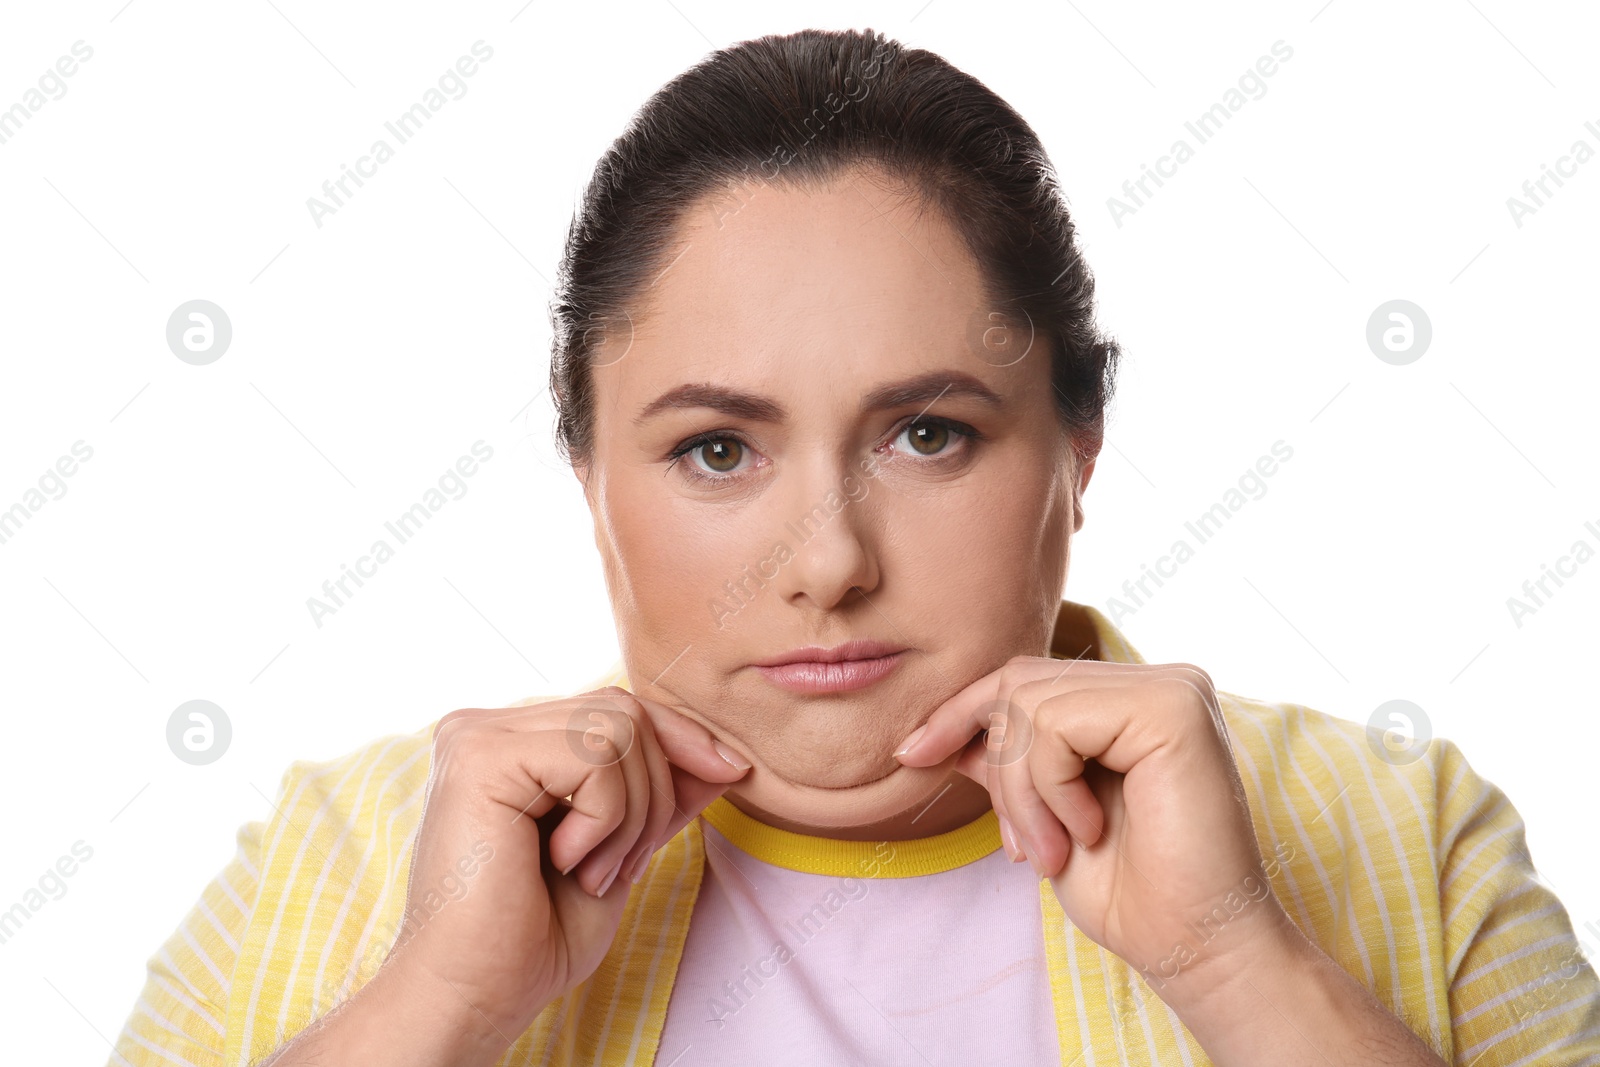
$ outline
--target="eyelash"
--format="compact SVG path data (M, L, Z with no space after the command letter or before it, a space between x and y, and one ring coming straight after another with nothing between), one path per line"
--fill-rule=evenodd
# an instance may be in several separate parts
M921 426L943 427L955 435L968 441L964 451L969 451L977 441L985 439L983 434L967 424L939 416L913 417L896 429L890 439L891 444L910 428ZM744 448L751 447L739 435L722 431L713 431L694 436L678 445L669 455L668 471L681 459L704 445L719 441L734 441ZM724 484L736 478L737 474L715 475L706 473L691 462L685 468L687 477L703 484ZM926 458L926 462L936 463L949 457L946 451Z

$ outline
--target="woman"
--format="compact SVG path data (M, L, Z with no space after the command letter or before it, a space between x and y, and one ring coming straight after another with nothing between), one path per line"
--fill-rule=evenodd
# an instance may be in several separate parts
M973 1063L1600 1063L1600 988L1558 900L1535 878L1514 808L1445 741L1398 753L1353 724L1304 708L1219 693L1198 666L1146 663L1100 612L1061 598L1119 355L1093 322L1093 283L1045 152L1029 126L981 84L935 56L868 33L808 31L721 50L659 91L599 163L569 235L553 310L558 437L589 502L624 656L588 692L457 712L334 761L293 765L270 818L240 831L239 853L160 954L116 1051L132 1064Z

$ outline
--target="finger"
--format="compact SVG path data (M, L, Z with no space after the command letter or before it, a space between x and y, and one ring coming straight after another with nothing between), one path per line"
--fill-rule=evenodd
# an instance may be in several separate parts
M1040 877L1053 877L1066 864L1072 843L1058 817L1041 795L1034 780L1031 761L1025 753L1022 758L999 764L996 769L999 789L1019 845Z
M542 709L534 705L571 701L574 697L533 697L522 703L498 708L467 708L455 710L442 716L433 723L431 729L432 738L437 739L441 730L451 724L459 725L505 719L526 719L531 715L536 716ZM579 694L580 699L590 694Z
M548 838L547 848L554 867L567 875L621 824L627 807L627 782L617 766L595 764L573 758L572 730L552 729L531 732L506 732L496 743L512 747L532 786L545 795L521 810L536 816L560 804L557 798L568 797L565 812Z
M987 712L993 710L999 683L998 671L982 675L936 707L924 724L911 734L894 754L903 766L926 767L939 763L966 745L975 734L989 727Z
M1009 858L1014 862L1024 862L1027 858L1018 833L1007 808L1000 780L1000 767L1025 757L1031 747L1032 731L1030 721L1020 708L1013 705L1012 711L989 715L989 727L967 742L951 768L988 789L1000 825L1001 837Z
M1056 716L1061 713L1061 706L1048 697L1035 708L1033 720L1037 740L1027 757L1032 783L1046 804L1059 819L1077 844L1091 845L1099 840L1104 822L1103 810L1084 777L1086 761L1056 729Z
M728 783L708 782L678 767L672 767L672 774L674 794L674 805L668 825L661 839L664 843L674 837L707 806L730 788Z
M1067 675L1079 663L1036 659L1013 660L1001 674L999 700L1004 702L1002 711L989 713L995 723L986 734L998 802L1006 808L1018 845L1042 876L1054 877L1068 861L1073 844L1089 844L1098 839L1104 815L1091 790L1081 781L1085 759L1059 727L1059 707L1046 703L1060 691L1077 692L1112 674L1131 682L1129 673L1082 670L1068 680ZM996 734L1002 732L1003 743L995 745Z
M708 727L676 708L656 700L632 694L650 717L650 724L668 762L674 766L686 770L706 782L730 783L739 779L751 768L751 762L736 747L719 738Z
M991 792L991 805L996 814L999 825L1002 841L1011 862L1026 862L1026 854L1022 851L1001 790L997 778Z
M1146 665L1136 665L1080 660L1061 660L1045 657L1014 657L1005 664L974 681L936 708L925 724L912 733L895 753L902 765L924 767L936 764L957 750L978 731L993 728L996 718L1003 718L1009 710L1003 686L1008 683L1014 687L1023 682L1044 679L1069 685L1088 684L1091 678L1132 670L1146 669Z
M993 793L997 790L998 782L992 772L995 766L995 759L990 749L991 740L988 731L979 733L968 741L953 764L951 769L976 782Z
M1159 669L1136 675L1106 675L1096 680L1099 687L1057 691L1047 683L1029 683L1014 690L1015 699L1034 709L1035 743L1030 762L1036 790L1057 819L1086 845L1101 837L1107 816L1085 776L1085 759L1116 775L1143 774L1149 781L1168 784L1179 781L1194 795L1227 794L1231 760L1208 701L1196 698L1197 683L1188 671ZM1029 836L1036 825L1029 818L1017 829ZM1054 858L1048 839L1035 846ZM1030 838L1024 847L1036 845Z
M455 710L439 717L432 725L430 733L430 740L437 740L442 729L448 728L457 729L468 723L476 721L486 716L491 709L465 708Z
M1082 758L1092 759L1112 770L1124 774L1161 747L1192 749L1196 740L1210 744L1216 737L1208 704L1194 696L1199 687L1179 672L1157 674L1100 676L1087 686L1068 689L1035 682L1017 686L1012 698L1034 709L1035 729L1041 708L1048 703L1051 709L1045 720L1050 737L1036 737L1035 744L1064 746Z
M615 937L620 913L626 905L626 896L617 892L598 899L584 889L576 878L569 877L553 877L546 880L551 907L570 945L606 945ZM561 813L556 811L540 821L541 836L546 843L551 839L559 824L552 823ZM554 867L547 847L541 854L541 863Z
M578 872L579 883L596 895L602 895L620 874L622 862L632 851L646 822L651 802L650 774L645 766L641 742L642 729L635 716L644 714L628 696L608 695L586 703L581 710L592 722L583 730L580 754L602 766L614 765L622 774L626 791L626 809L619 824L605 840L585 857Z
M661 843L666 840L665 833L674 811L675 803L670 765L661 748L647 714L641 714L638 724L642 759L649 776L649 798L647 819L638 841L624 860L619 877L628 877L631 883L635 872L644 870L642 865Z

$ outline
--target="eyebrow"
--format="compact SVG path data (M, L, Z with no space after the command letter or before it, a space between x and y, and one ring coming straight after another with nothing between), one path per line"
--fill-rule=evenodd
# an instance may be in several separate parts
M637 426L669 408L703 407L717 410L728 416L756 422L781 422L787 418L787 410L779 403L762 395L710 383L688 383L667 391L645 406L634 420ZM859 408L862 414L917 403L930 403L947 395L974 398L992 408L1004 407L1005 399L972 375L958 371L933 371L878 387L863 396Z

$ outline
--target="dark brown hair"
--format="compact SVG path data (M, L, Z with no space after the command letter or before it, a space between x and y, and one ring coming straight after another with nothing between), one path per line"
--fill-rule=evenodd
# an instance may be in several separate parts
M600 342L624 320L649 283L666 265L678 221L702 198L748 181L803 184L826 181L851 166L872 167L892 175L943 213L971 250L987 283L989 303L1016 329L1025 318L1029 344L1049 349L1059 419L1081 461L1099 453L1120 350L1094 323L1094 278L1077 252L1074 227L1051 163L1036 134L1014 110L981 82L930 51L908 48L871 29L769 35L716 51L667 83L648 100L597 163L568 231L550 307L553 331L550 385L557 412L557 446L567 461L586 465L592 458L594 425L591 360Z

